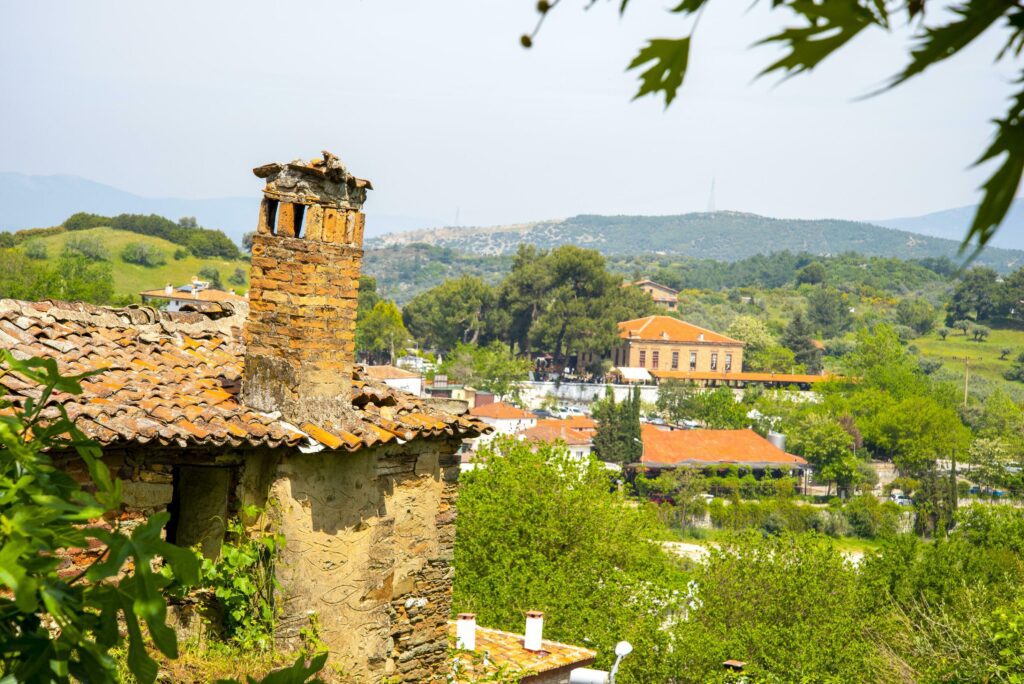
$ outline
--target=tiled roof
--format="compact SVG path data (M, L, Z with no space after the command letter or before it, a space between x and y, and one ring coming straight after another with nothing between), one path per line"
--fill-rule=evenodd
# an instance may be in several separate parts
M637 339L647 341L666 341L695 343L700 342L742 345L742 342L680 320L670 316L654 315L643 318L630 320L618 323L621 339Z
M529 413L510 404L503 402L496 402L473 408L470 412L473 417L510 420L524 420L534 418L533 414Z
M143 305L117 309L79 303L0 300L0 345L19 358L38 356L56 359L62 374L75 374L101 369L103 373L83 380L83 395L54 394L50 403L60 403L86 434L103 444L126 442L172 445L308 445L353 451L365 446L442 434L472 437L488 427L471 417L438 411L427 402L365 377L359 368L354 372L351 415L338 424L325 424L312 415L297 425L287 423L277 414L267 414L238 403L244 354L240 331L248 310L245 302L220 305L220 318L204 313L162 312ZM0 397L16 404L38 395L38 388L13 373L0 375Z
M403 379L422 378L421 374L404 369L391 365L381 365L377 366L365 366L364 369L365 374L372 378L380 380L393 379Z
M651 374L661 379L690 380L715 380L753 382L770 382L804 384L824 382L835 378L836 376L828 375L794 374L759 372L702 372L651 370Z
M539 421L536 426L519 432L518 434L528 441L552 443L562 441L568 446L580 446L592 444L592 437L574 429L558 420Z
M597 431L597 421L591 417L587 416L571 416L563 419L542 419L537 421L538 426L551 424L550 425L560 426L563 425L574 430L585 432Z
M801 457L787 453L750 429L730 430L713 430L705 429L683 430L664 430L650 424L642 424L641 429L643 448L642 463L646 465L697 465L730 464L756 466L795 467L806 465L806 461Z
M476 627L476 654L481 656L486 652L488 661L493 664L493 668L504 666L513 672L520 672L535 675L571 667L585 667L593 663L596 657L596 652L585 648L542 639L542 651L528 651L523 647L524 636L517 634L488 628ZM481 662L474 663L472 658L467 654L459 654L455 675L455 682L470 682L484 674ZM455 622L449 622L449 634L454 638L456 630Z
M163 289L144 291L139 293L142 298L154 298L187 301L212 302L235 301L244 301L246 298L235 293L221 290L208 288L199 290L194 294L190 291L186 292L175 288L170 295Z

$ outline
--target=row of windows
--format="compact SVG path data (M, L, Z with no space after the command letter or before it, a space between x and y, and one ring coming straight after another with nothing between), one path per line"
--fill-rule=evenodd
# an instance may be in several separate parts
M657 349L651 352L651 369L660 369L660 353ZM697 367L697 351L689 351L689 371L695 371ZM710 363L710 371L718 371L719 352L711 352ZM673 351L671 354L671 370L679 370L679 351ZM724 371L729 373L732 369L732 353L725 353L724 358ZM648 368L647 361L647 350L639 350L639 367ZM618 349L615 353L616 359L616 365L618 365Z

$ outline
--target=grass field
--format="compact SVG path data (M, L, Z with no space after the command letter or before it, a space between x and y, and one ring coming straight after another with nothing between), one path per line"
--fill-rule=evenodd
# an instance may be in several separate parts
M218 270L224 286L242 292L248 289L249 263L243 260L228 260L213 258L198 258L191 255L177 261L172 257L179 246L160 238L106 228L94 228L87 230L61 233L36 239L47 247L47 262L58 259L66 241L72 237L85 237L97 239L109 250L113 274L115 293L119 295L130 294L136 297L140 291L163 288L168 282L176 286L186 284L204 267L212 267ZM168 260L163 266L149 267L127 263L121 260L120 253L127 244L136 242L145 243L162 251ZM226 281L240 267L245 274L246 284L234 286Z
M990 380L1004 382L1003 374L1012 364L1017 355L1024 351L1024 330L994 329L988 339L983 342L976 342L969 336L962 335L958 331L950 335L944 341L934 332L924 337L913 340L911 344L915 345L924 356L942 361L944 368L962 377L964 372L965 359L969 362L971 376L982 377ZM1004 360L999 359L1003 348L1012 350Z

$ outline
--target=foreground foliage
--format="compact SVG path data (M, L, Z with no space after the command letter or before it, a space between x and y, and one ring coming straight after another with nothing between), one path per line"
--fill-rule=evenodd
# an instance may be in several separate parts
M179 656L175 631L167 623L167 592L171 585L194 586L200 581L200 563L194 552L163 541L162 529L170 517L165 513L155 514L129 532L103 517L120 508L122 487L102 461L100 448L76 428L60 406L47 406L54 393L80 394L82 376L62 377L52 359L20 360L0 349L0 374L13 373L40 386L38 398L27 400L24 406L7 406L0 416L0 673L2 682L52 683L78 681L98 683L120 681L118 663L112 654L118 647L125 650L124 665L134 680L147 684L157 680L158 664L149 651L153 648L169 660ZM292 668L269 675L263 684L301 684L323 666L324 658L317 657L308 667L303 656ZM55 465L51 453L73 453L87 468L90 478L88 490ZM92 551L93 561L83 570L72 575L61 571L62 555L74 549Z
M720 540L703 562L680 565L661 552L656 542L668 533L646 505L623 499L597 463L575 460L556 447L529 448L519 443L497 441L482 467L466 474L460 496L456 551L455 611L475 611L481 625L521 632L523 610L545 610L546 634L551 638L596 649L599 653L598 667L608 667L615 641L626 638L636 649L624 662L620 682L728 681L720 665L726 658L746 661L748 676L759 682L1019 682L1024 674L1024 605L1016 590L1024 580L1024 512L1011 507L974 505L957 513L950 536L924 543L884 522L870 531L884 540L878 553L869 552L859 568L843 558L832 541L822 534L743 530ZM851 514L867 529L878 522L868 502Z

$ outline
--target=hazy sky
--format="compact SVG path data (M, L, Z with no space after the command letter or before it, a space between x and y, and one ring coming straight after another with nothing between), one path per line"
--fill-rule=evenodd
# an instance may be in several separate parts
M689 76L679 99L669 110L652 97L632 102L637 76L624 69L645 38L682 36L689 23L641 0L620 20L616 2L565 0L553 14L530 52L518 46L518 36L535 22L534 0L339 0L282 2L177 0L173 2L0 0L0 170L37 174L71 173L144 195L194 197L256 194L260 184L248 170L258 164L331 150L376 187L365 210L453 222L458 208L462 225L504 223L588 213L675 213L706 210L712 177L716 177L716 207L789 217L882 218L918 214L976 202L981 173L966 170L992 135L989 119L1005 110L1010 73L990 65L999 44L995 35L921 79L880 97L856 102L902 66L905 35L866 34L849 50L814 73L786 81L753 78L776 52L748 46L777 26L783 15L737 0L714 1L699 25Z

